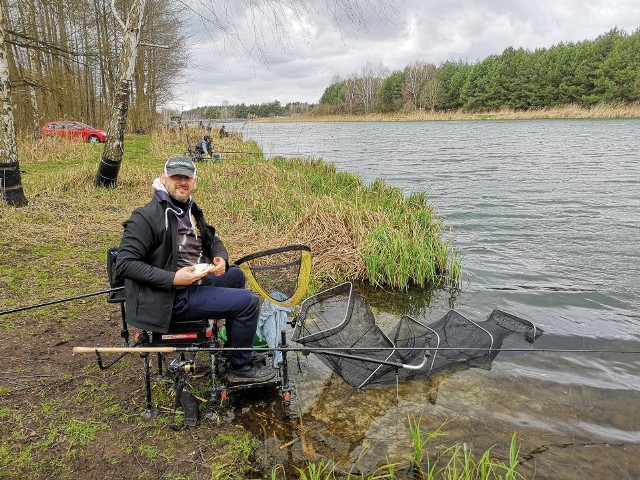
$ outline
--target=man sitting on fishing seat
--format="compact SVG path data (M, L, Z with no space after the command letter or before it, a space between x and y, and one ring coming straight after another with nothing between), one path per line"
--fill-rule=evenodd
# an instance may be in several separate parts
M125 279L126 313L127 322L135 327L156 332L167 333L171 321L224 318L231 328L230 347L252 348L259 315L259 298L245 287L245 275L239 267L229 267L227 252L215 229L206 222L203 212L193 200L192 195L197 183L195 164L187 157L170 157L165 165L163 173L153 181L154 196L148 204L135 210L124 224L124 233L117 255L116 274ZM231 383L249 383L267 381L276 376L273 369L253 364L251 351L233 351L230 357L232 367L228 378ZM209 268L198 272L195 264L209 263Z
M197 141L195 145L195 152L198 159L207 158L211 158L212 156L213 145L211 136L205 135Z

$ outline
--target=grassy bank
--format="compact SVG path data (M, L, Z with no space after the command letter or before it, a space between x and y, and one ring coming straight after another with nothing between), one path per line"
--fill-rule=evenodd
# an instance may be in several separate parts
M260 454L257 439L236 425L203 423L198 429L175 433L168 426L173 399L171 383L154 384L154 397L165 410L160 418L145 423L137 414L144 408L140 358L128 357L114 369L102 373L91 356L73 357L70 350L76 345L114 345L119 343L120 315L117 305L106 305L104 294L46 306L0 316L0 358L4 359L0 375L0 478L257 478L269 469L268 458ZM221 162L199 163L199 202L225 241L233 259L264 248L294 243L309 243L313 252L314 287L348 278L379 283L456 283L460 267L453 249L443 238L444 227L419 194L406 199L400 192L379 182L366 188L356 176L341 173L319 161L283 160L263 161L259 155L227 155ZM30 205L19 209L0 204L0 222L4 229L0 242L0 311L107 289L105 249L120 242L122 224L132 209L149 201L152 183L167 156L184 150L183 135L127 138L125 155L116 190L95 189L92 184L102 146L58 141L24 141L19 146L23 185ZM229 139L218 148L228 151L258 148ZM397 260L402 255L415 257L416 267L407 260ZM432 247L422 249L425 240L435 240ZM392 270L390 261L402 266Z
M570 105L559 107L549 107L527 110L502 109L483 112L473 112L460 110L456 111L415 111L406 113L396 112L385 114L347 115L316 115L312 114L266 119L260 119L254 120L260 122L363 122L367 121L376 122L435 121L470 120L523 120L546 119L602 119L625 118L640 118L640 103L625 105L598 105L588 108L575 105Z
M336 171L335 166L319 161L277 158L265 162L260 155L238 155L233 158L226 154L221 162L199 162L197 200L227 245L233 260L262 249L297 243L307 244L312 248L315 286L347 280L393 287L456 285L460 280L460 264L443 222L426 202L426 192L407 196L379 180L367 186L355 175ZM93 186L99 147L55 142L35 142L20 150L24 189L31 205L19 211L2 206L2 215L15 232L14 242L27 231L38 239L37 230L44 228L51 242L74 243L72 225L91 236L91 240L82 239L82 258L102 260L104 249L119 242L122 221L128 217L132 209L147 202L151 195L151 183L161 170L163 162L169 155L184 150L183 135L161 134L153 137L130 137L117 188L113 190L97 190ZM219 144L218 149L226 151L258 150L254 142L242 143L227 138L227 144ZM79 252L64 252L70 256L77 256Z

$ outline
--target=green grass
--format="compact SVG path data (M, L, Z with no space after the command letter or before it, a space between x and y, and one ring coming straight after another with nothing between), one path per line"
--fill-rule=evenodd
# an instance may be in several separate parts
M324 480L334 478L334 468L331 463L322 461L316 463L310 463L304 468L296 468L299 474L299 480Z
M258 442L256 438L244 432L238 431L231 433L217 434L213 440L217 444L223 446L225 452L206 459L207 464L211 470L210 478L213 480L222 479L228 480L245 479L246 472L235 470L234 465L239 464L243 465L250 464L256 453Z

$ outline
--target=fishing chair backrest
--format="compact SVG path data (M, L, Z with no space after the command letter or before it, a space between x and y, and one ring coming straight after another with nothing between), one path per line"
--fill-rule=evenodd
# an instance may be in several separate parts
M109 284L111 289L120 288L120 290L110 292L107 299L107 303L123 303L126 299L124 289L124 280L116 276L115 266L118 249L114 247L107 250L107 269Z

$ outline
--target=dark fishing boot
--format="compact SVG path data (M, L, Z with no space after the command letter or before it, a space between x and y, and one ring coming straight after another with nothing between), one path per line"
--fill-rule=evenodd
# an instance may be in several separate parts
M232 384L255 383L259 383L268 381L274 378L276 374L275 370L269 367L256 365L252 363L250 363L238 368L234 368L232 367L228 374L228 381Z

